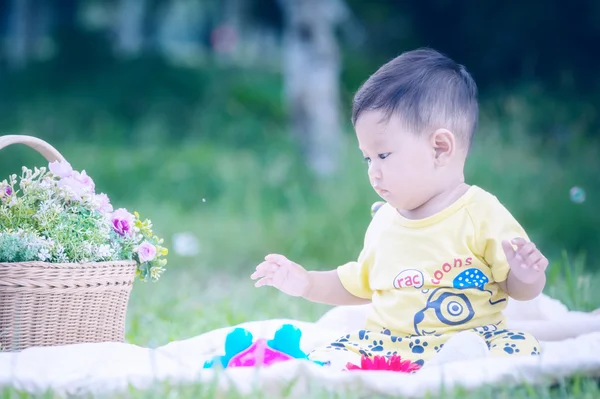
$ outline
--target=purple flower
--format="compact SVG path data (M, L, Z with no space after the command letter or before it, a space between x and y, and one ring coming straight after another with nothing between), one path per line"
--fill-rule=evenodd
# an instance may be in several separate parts
M73 170L70 164L66 161L55 161L50 163L49 164L49 170L55 175L61 178L64 178L72 176L73 172Z
M157 251L156 252L156 247L147 241L145 241L137 247L137 252L141 263L151 261L155 258Z
M107 195L103 193L99 193L101 194L96 194L94 197L94 205L96 206L96 210L103 214L109 213L113 211L113 208Z
M3 199L3 201L5 197L8 197L12 195L13 191L11 186L6 186L4 187L0 186L0 199Z
M113 228L118 234L122 236L129 235L129 236L133 234L134 220L134 215L130 214L126 209L120 208L112 213L111 217Z

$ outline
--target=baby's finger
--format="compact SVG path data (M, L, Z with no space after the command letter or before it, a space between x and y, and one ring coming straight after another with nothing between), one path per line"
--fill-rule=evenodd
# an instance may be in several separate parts
M532 267L537 270L537 264L542 260L543 256L540 251L534 251L525 259L525 263L526 263L528 267Z
M535 264L534 263L534 268L539 271L545 271L547 268L549 263L547 258L542 255L541 259Z
M521 237L517 237L512 240L511 239L511 243L515 245L519 248L528 243L528 241Z
M254 285L256 286L254 287L268 286L272 286L273 284L272 278L266 277L264 277L256 282Z
M517 251L517 253L524 259L528 258L528 257L536 251L536 247L534 243L530 242L529 242L521 246Z
M261 277L262 277L273 274L274 273L279 269L279 266L271 262L263 262L256 267L256 271L251 275L251 278L255 279Z
M266 261L264 261L259 264L256 268L257 271L270 272L272 273L278 270L280 266L277 264L272 262Z
M285 256L278 254L270 254L265 257L266 261L274 263L280 265L284 265L290 262Z
M253 280L255 280L259 278L265 277L268 274L262 271L256 271L252 273L250 277Z

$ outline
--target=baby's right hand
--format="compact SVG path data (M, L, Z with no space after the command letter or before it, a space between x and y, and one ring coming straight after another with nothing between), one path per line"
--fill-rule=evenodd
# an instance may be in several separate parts
M258 280L255 284L256 287L265 286L272 286L291 296L301 297L307 294L310 284L310 279L308 271L301 266L287 259L285 256L277 254L270 254L265 257L265 261L258 265L255 272L251 275L251 279Z

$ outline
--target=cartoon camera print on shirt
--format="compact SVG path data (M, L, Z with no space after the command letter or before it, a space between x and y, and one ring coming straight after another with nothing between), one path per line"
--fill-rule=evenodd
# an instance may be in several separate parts
M434 317L442 323L451 326L461 325L468 322L475 316L475 312L469 299L465 293L456 293L450 288L441 287L434 290L430 295L427 301L425 308L416 313L414 317L414 327L416 335L428 335L435 334L437 331L426 331L420 328L418 324L422 323L426 316L429 318ZM461 290L476 289L483 291L489 292L491 297L492 292L483 288L490 280L478 269L472 268L463 271L453 279L453 288ZM504 299L494 302L490 299L490 304L494 305L506 300Z

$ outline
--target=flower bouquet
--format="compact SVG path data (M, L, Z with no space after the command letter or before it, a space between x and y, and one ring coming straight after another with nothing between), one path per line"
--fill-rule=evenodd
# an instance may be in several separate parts
M132 214L123 208L114 210L106 193L96 194L93 179L84 172L74 171L67 161L49 162L49 168L29 169L23 166L20 178L15 174L0 183L0 262L14 262L37 261L57 263L81 263L132 260L136 261L136 274L143 280L157 280L163 271L166 260L167 249L161 246L162 240L153 235L151 221L141 221L137 212Z
M23 167L20 177L15 174L0 182L0 344L3 350L18 350L29 346L58 345L85 342L124 341L126 309L132 285L136 277L143 281L157 281L162 274L166 261L167 249L162 246L163 241L153 234L150 220L141 220L137 212L131 213L123 208L114 209L105 193L96 193L94 181L85 171L77 171L53 148L45 142L30 136L2 136L0 140L0 148L17 143L25 144L40 151L49 160L48 167L32 168Z

